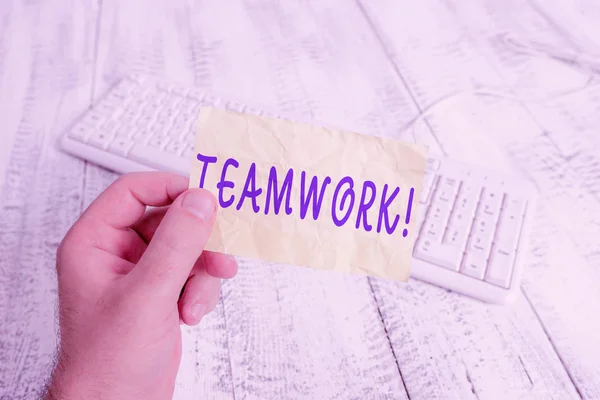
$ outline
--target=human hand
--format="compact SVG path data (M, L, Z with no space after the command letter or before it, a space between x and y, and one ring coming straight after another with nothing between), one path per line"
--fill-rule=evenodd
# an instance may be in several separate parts
M213 227L217 204L212 194L202 189L187 189L188 179L176 175L150 172L128 174L119 178L94 201L71 228L57 250L57 267L59 299L60 349L56 367L45 399L172 399L175 380L181 357L181 323L197 324L203 316L214 308L218 301L221 278L232 278L237 272L237 265L234 259L222 254L203 251ZM158 207L147 210L146 206Z

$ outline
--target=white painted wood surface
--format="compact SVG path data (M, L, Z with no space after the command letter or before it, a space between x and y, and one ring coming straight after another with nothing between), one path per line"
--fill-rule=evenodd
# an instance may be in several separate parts
M533 238L532 260L526 267L521 299L511 308L492 307L416 280L406 285L293 267L243 261L237 278L224 284L220 305L197 327L184 329L184 352L175 399L600 399L600 318L595 307L600 303L600 138L599 134L600 6L590 0L494 1L465 2L446 0L415 2L393 0L229 1L29 1L3 0L0 4L0 169L3 177L0 204L0 399L35 398L50 370L55 344L54 312L55 304L54 252L63 234L86 207L117 175L57 151L54 140L70 122L122 75L139 72L191 83L220 96L229 96L362 132L427 143L436 152L529 177L539 188L541 199ZM521 47L509 47L512 42L532 46L531 42L597 60L598 70L583 69ZM408 129L403 129L421 110L426 115Z

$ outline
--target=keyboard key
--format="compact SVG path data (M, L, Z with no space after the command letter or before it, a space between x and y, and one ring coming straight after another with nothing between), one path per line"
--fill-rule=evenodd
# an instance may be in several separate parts
M472 169L465 165L461 163L455 162L452 160L445 159L441 164L441 166L439 170L442 175L459 179L460 180L470 179L467 178Z
M115 106L110 104L103 101L100 102L100 103L94 106L94 110L100 115L103 115L107 117L114 115L115 107Z
M168 143L169 139L168 137L160 137L152 136L148 141L148 147L151 147L159 149L163 149L166 145Z
M136 110L136 112L138 112L144 108L147 103L144 98L140 97L136 97L138 98L133 99L131 103L130 104L128 109Z
M523 217L526 208L526 204L525 200L519 198L508 194L505 198L504 205L503 207L507 215L511 215L517 218Z
M205 105L209 105L213 107L219 107L224 104L224 100L221 97L209 94L204 94L202 98L202 104Z
M253 107L246 107L245 112L248 114L250 114L258 116L263 116L264 112L260 110Z
M423 225L423 229L421 235L430 239L437 242L441 242L444 232L444 225L439 221L432 218L428 217Z
M173 83L165 82L157 82L156 86L160 91L169 92L171 91L174 85Z
M469 229L473 221L473 215L474 213L472 209L470 210L455 209L451 217L449 225L456 228L460 227L464 229Z
M173 125L182 126L186 126L192 123L193 122L193 118L190 118L188 117L184 114L178 114L175 118L173 122Z
M437 189L435 193L435 198L443 202L448 202L449 204L453 204L455 199L458 192L459 184L459 180L449 177L440 177L440 181Z
M156 116L154 114L152 115L141 115L137 121L137 125L141 127L146 127L150 128L156 120Z
M483 238L487 241L491 242L494 236L496 228L496 224L492 221L486 216L481 217L476 215L471 231L471 236L478 235Z
M184 144L180 142L174 141L170 140L165 147L165 151L168 153L176 154L177 155L181 155L182 152L184 147Z
M173 95L169 97L169 107L175 111L177 113L179 113L179 108L186 103L185 102L186 97L185 97L178 95Z
M491 237L487 237L483 235L479 234L475 234L469 238L468 251L482 254L486 259L489 254L492 246L492 242Z
M503 199L503 193L498 190L493 188L485 187L482 191L480 206L478 210L478 213L484 214L496 221L499 215Z
M103 124L100 128L100 130L101 130L110 135L114 135L116 131L119 126L119 122L113 119L111 119Z
M145 115L151 116L154 116L160 112L163 108L161 104L157 102L153 99L153 101L148 103L141 112Z
M98 130L94 130L93 132L86 141L88 144L101 149L106 149L111 141L112 137L105 132Z
M119 92L115 90L110 93L104 100L106 103L115 106L120 106L125 107L132 101L132 97L129 96L125 94Z
M523 216L516 217L514 214L510 214L504 209L500 217L496 234L495 241L507 248L516 250L523 221Z
M467 243L468 234L468 230L463 226L450 226L447 231L443 241L444 245L445 244L456 246L462 249L464 249Z
M172 126L171 130L175 133L176 133L178 138L182 138L187 135L188 131L189 121L177 120L175 120Z
M187 159L193 156L195 152L194 145L193 143L189 143L184 150L182 156L183 158Z
M515 257L515 252L512 250L508 250L499 246L495 246L491 254L487 271L485 277L485 281L501 287L508 288L512 274Z
M141 114L141 117L144 117L144 119L148 119L152 120L157 114L159 109L157 105L156 107L148 107L144 108Z
M126 156L131 148L132 148L134 143L130 140L126 138L120 137L112 141L108 147L108 150L112 153L123 156Z
M106 118L105 116L98 115L94 113L90 113L83 117L81 121L81 123L89 126L94 128L99 127L105 122Z
M152 136L163 137L167 136L170 128L170 125L164 121L159 121L161 120L157 121L151 125L148 130L152 133Z
M196 133L192 130L189 130L183 138L182 141L183 142L187 144L194 144L195 142L195 137Z
M487 259L483 253L477 252L467 252L464 257L461 269L461 273L482 280L484 279L486 269Z
M163 105L164 104L169 104L169 97L166 93L162 92L159 91L153 99L153 103L159 106Z
M140 117L142 108L128 108L123 111L122 118L125 121L127 121L131 123L135 123L139 117Z
M115 88L113 94L117 94L120 96L127 97L131 95L137 89L137 85L134 82L126 80L123 80L121 84L120 84Z
M93 132L93 128L92 128L88 125L80 123L78 123L69 131L68 136L74 139L81 141L85 141L89 135Z
M166 127L171 126L173 122L173 117L171 116L164 115L160 113L156 115L158 116L157 117L153 124L156 125L160 125Z
M190 101L181 111L182 114L185 114L197 116L199 112L201 107L201 103L198 101Z
M158 113L157 117L160 119L168 119L170 123L173 118L178 114L177 111L171 108L166 108L166 107L161 109Z
M437 221L436 223L444 227L445 227L450 216L451 206L448 202L438 201L440 200L435 199L430 207L430 211L428 215L428 219Z
M144 99L145 103L146 104L151 103L157 96L161 91L156 88L150 88L147 90L141 95L138 97Z
M168 137L176 140L179 141L181 137L185 136L187 133L185 127L177 126L171 126L168 131L167 134Z
M176 94L180 95L181 96L187 96L190 92L190 88L178 85L172 85L171 91Z
M204 97L203 93L196 89L191 89L189 93L188 92L187 97L196 101L200 103L203 99Z
M126 122L116 130L116 136L119 137L128 138L132 138L134 134L138 128L136 125L131 124L128 122Z
M468 199L474 199L477 204L479 202L482 190L482 186L469 181L462 181L459 194L459 199L465 198Z
M184 113L185 114L181 114L183 117L190 121L194 128L195 129L197 125L200 108L198 108L198 109L192 112L189 111Z
M196 134L195 129L195 125L191 125L186 127L184 132L183 134L182 141L187 142L195 140L193 138L195 135Z
M424 178L420 201L421 203L425 203L427 202L432 191L435 185L435 183L436 175L432 172L426 172Z
M414 257L454 271L458 271L463 254L461 249L455 246L445 245L443 244L424 237L419 239L415 247L414 253Z
M450 223L450 226L457 228L460 227L465 227L469 228L473 220L477 206L479 197L480 187L478 189L472 185L468 186L462 185L455 203Z
M426 171L436 171L439 169L440 165L440 161L434 158L427 158L426 167Z
M136 144L132 148L128 155L128 157L156 169L160 171L170 171L186 175L189 175L192 164L192 160L191 157L185 158L165 152L165 151L157 147L152 147Z
M151 130L150 130L146 128L135 128L132 135L131 136L135 143L145 144L152 137L153 137Z
M233 111L238 112L244 112L245 108L246 107L242 104L236 101L230 101L229 103L228 101L227 107Z

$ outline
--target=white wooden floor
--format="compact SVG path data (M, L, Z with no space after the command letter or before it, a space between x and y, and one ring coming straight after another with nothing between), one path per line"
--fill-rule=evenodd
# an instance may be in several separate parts
M211 93L259 103L365 133L414 140L462 160L526 176L537 184L541 198L532 238L533 260L526 266L522 295L512 308L493 307L414 280L406 285L299 268L244 262L237 278L224 284L220 305L199 327L185 330L185 350L175 398L185 399L600 399L600 81L600 3L593 0L421 0L305 0L301 1L237 0L95 0L0 0L0 171L3 178L0 200L0 399L34 399L48 374L55 346L55 303L54 252L63 235L87 204L117 176L55 150L55 139L72 120L125 73L140 72L196 84ZM416 124L403 128L421 112L426 113ZM563 61L570 56L580 63Z

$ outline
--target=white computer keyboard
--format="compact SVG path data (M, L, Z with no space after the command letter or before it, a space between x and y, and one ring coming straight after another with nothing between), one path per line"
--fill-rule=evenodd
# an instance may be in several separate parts
M449 159L431 157L428 163L419 212L419 233L415 243L410 279L415 278L491 303L505 303L513 299L519 290L519 279L528 240L532 212L536 196L532 188L527 182L501 175ZM187 175L191 168L197 116L201 106L221 107L232 110L264 115L263 110L251 109L237 102L225 102L189 87L162 82L147 78L130 77L123 80L93 107L86 112L60 139L63 149L84 159L120 173L148 170L162 170Z

